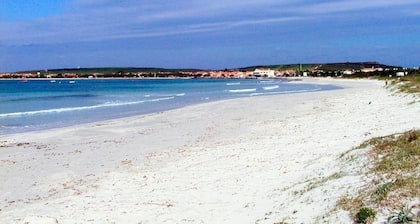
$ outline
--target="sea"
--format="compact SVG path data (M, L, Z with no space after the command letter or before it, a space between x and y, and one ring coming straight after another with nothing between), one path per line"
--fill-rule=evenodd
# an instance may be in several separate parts
M64 127L131 116L165 111L196 104L235 98L254 97L277 94L287 94L331 90L340 88L332 85L321 85L301 83L297 81L292 82L287 79L84 79L66 80L62 79L52 80L35 80L0 80L0 135L4 135Z

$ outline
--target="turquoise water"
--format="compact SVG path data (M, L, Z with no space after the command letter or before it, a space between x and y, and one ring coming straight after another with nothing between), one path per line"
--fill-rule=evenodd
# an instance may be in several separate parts
M335 89L338 87L327 85L302 84L298 82L290 82L280 79L268 80L246 79L126 79L92 79L78 80L0 80L0 134L7 134L24 132L68 126L136 115L163 111L206 102L242 97L253 97L272 94L289 94L299 92L319 91Z

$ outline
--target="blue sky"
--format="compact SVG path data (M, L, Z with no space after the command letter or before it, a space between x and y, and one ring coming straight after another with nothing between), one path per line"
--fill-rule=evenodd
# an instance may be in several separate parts
M83 67L120 66L218 69L270 64L309 63L343 62L352 61L378 61L386 64L412 67L420 65L420 0L344 0L338 1L274 0L117 0L2 0L0 10L0 72L21 70Z

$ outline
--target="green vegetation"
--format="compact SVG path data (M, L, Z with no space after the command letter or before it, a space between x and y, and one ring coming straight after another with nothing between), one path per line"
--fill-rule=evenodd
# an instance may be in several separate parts
M270 69L278 72L278 75L286 77L291 76L299 76L303 75L307 76L326 77L366 78L375 77L382 79L393 79L399 82L404 82L401 86L402 89L406 89L407 92L419 92L419 86L405 86L405 81L414 82L409 78L413 76L418 84L418 70L403 68L399 66L391 66L374 62L344 62L344 63L288 64L266 65L260 65L238 68L219 70L207 70L186 68L176 69L171 69L148 67L116 67L82 68L47 69L43 70L23 71L1 74L1 78L163 78L167 77L192 78L207 78L211 76L209 73L216 72L222 72L218 78L235 77L238 71L243 72L249 72L258 69ZM409 76L398 79L394 78L398 72L403 72ZM256 78L251 75L248 74L250 78Z
M412 130L401 134L382 137L369 140L361 144L359 148L372 147L368 154L373 160L367 175L373 175L372 181L354 197L348 197L340 199L339 204L343 209L347 210L356 215L355 217L356 221L361 221L359 216L363 214L367 215L367 211L361 213L361 209L356 214L357 208L362 208L367 206L378 209L386 208L394 210L402 207L406 207L406 204L412 202L414 198L420 197L420 136L420 130ZM402 209L399 213L390 215L389 221L392 223L407 223L411 220L418 220L419 216L414 214L410 209Z
M50 75L57 75L56 79L57 78L65 78L64 74L76 74L80 78L86 78L92 75L105 78L110 77L137 77L137 73L142 73L148 77L159 77L160 74L165 78L168 74L175 75L181 77L183 76L182 72L197 72L202 70L196 69L176 69L154 68L148 68L126 67L102 67L100 68L74 68L52 69L39 71L21 71L16 73L27 73L36 74L38 73L40 78L44 78Z
M395 68L395 66L390 66L378 63L379 62L346 62L342 63L335 63L301 64L296 64L274 65L262 65L254 66L239 68L240 70L247 71L252 71L258 68L262 68L276 70L280 71L291 70L303 71L322 70L328 72L334 71L355 70L360 70L364 68L378 67L383 68ZM396 66L400 69L401 67Z
M391 68L392 66L385 65L378 62L347 62L345 63L336 63L324 64L319 67L319 69L326 70L326 71L353 70L360 70L364 68L369 68L373 67L378 68L376 67L385 68Z
M334 173L329 176L318 179L314 181L310 182L309 183L305 188L299 191L294 192L294 194L299 194L301 195L311 190L323 185L324 184L329 181L333 180L338 179L344 176L344 173L339 172L335 172L337 173Z
M415 222L418 223L420 222L419 216L420 216L418 213L417 215L412 211L412 207L408 208L407 206L406 208L402 208L400 211L395 213L388 217L387 223L392 224L401 224L399 223L406 224Z
M364 223L362 224L371 223L373 221L376 215L376 211L370 208L366 207L362 207L356 215L356 222L359 223Z
M87 74L98 73L107 74L128 73L132 73L143 72L147 73L168 72L172 72L174 73L183 71L188 72L197 71L201 71L198 69L170 69L160 68L146 67L142 68L132 67L101 67L99 68L73 68L53 69L41 71L39 71L43 74L50 74L54 73L55 74L60 73L64 74L65 73L73 73L81 75ZM18 73L35 73L38 71L22 71Z
M391 182L387 182L376 187L378 188L373 192L372 197L380 201L384 199L388 194L391 190L391 188L394 183L393 181L389 181Z
M400 77L394 76L396 75L388 76L373 76L376 78L384 81L387 80L391 87L393 86L397 86L397 87L400 92L411 93L420 93L420 72L417 70L407 70L407 75Z
M372 171L378 172L385 173L393 177L397 177L403 172L409 171L414 168L419 167L420 163L420 131L416 131L412 130L398 137L393 136L383 139L375 145L372 152L377 156L381 156L382 158L376 162L375 166Z
M406 76L402 77L398 80L395 82L400 83L399 89L401 92L414 93L420 93L420 73L417 71Z

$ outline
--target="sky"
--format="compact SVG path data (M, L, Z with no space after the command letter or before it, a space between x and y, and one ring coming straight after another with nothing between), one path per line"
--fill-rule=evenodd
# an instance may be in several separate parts
M384 64L411 67L420 67L420 0L342 0L336 1L308 0L101 0L0 0L0 72L10 72L27 70L86 67L115 67L120 66L143 67L216 69L235 68L255 65L376 61Z

